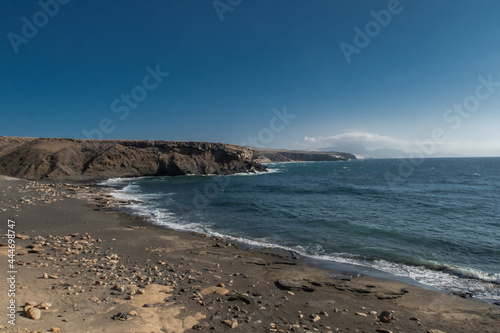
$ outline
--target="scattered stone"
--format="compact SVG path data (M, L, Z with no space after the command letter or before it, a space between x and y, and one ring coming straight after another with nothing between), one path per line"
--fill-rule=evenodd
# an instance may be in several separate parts
M230 295L232 296L228 297L227 301L231 301L230 302L239 300L246 304L250 304L254 302L253 301L250 297L242 295Z
M58 275L54 274L50 274L52 275L48 275L48 278L53 279L58 279L59 278Z
M29 306L25 308L25 315L29 318L33 319L34 320L40 320L41 316L41 312L40 309L30 306Z
M52 327L48 330L51 332L60 332L62 331L58 328L56 327Z
M125 287L122 285L117 284L111 288L113 289L111 290L115 290L121 292L125 291Z
M379 317L379 320L383 323L391 323L395 318L393 314L389 311L382 311Z
M308 317L310 317L310 321L312 322L316 322L320 320L322 318L318 315L316 314L312 314Z
M458 293L457 295L463 298L472 298L473 296L472 292L466 291L467 292Z
M25 240L31 238L27 235L17 234L16 233L15 238L23 240Z
M225 319L223 323L230 328L232 328L233 329L238 327L238 321L235 319L227 319L226 321Z
M427 333L447 333L436 329L431 329L426 332Z
M122 312L118 313L111 317L111 319L116 320L124 321L128 319L129 319L129 315L125 313L120 313Z
M393 333L393 331L387 329L379 328L375 330L377 331L375 332L382 333Z
M360 312L356 312L355 315L366 317L367 317L367 314L365 313Z
M193 330L202 330L207 329L211 326L208 324L210 323L205 322L197 324L192 327Z
M41 303L37 305L36 304L36 308L47 310L51 307L52 307L52 304L51 303L43 302Z
M138 312L134 310L132 310L128 312L128 315L131 316L138 316Z

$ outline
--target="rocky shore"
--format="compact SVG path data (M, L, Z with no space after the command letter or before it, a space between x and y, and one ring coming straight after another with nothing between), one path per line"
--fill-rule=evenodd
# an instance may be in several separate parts
M127 215L116 209L117 204L127 204L114 198L103 189L90 184L39 182L0 178L1 253L2 267L1 291L6 294L9 287L6 282L7 262L7 219L15 220L16 244L16 326L9 324L7 315L1 315L0 330L7 332L286 332L499 332L500 307L474 300L427 290L393 281L380 280L364 276L352 276L339 272L328 272L312 266L293 253L268 249L244 249L224 239L161 229L144 220ZM2 295L0 306L6 312L8 299Z
M87 140L77 139L0 137L0 174L19 178L35 180L81 180L100 179L116 177L161 176L171 176L191 174L232 174L242 172L266 171L266 167L254 161L254 150L234 145L218 143L146 140Z

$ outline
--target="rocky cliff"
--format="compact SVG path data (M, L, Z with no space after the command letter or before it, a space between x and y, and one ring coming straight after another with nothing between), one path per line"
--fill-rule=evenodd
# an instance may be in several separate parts
M348 153L336 152L326 152L304 151L285 150L269 149L255 149L255 160L261 163L272 162L316 161L345 161L355 159L357 158L353 155Z
M113 177L153 176L172 175L201 174L229 174L243 172L263 171L267 168L254 161L254 151L248 148L232 145L216 143L168 141L101 140L60 139L52 138L34 138L0 137L0 174L15 177L28 179L71 180L103 179Z

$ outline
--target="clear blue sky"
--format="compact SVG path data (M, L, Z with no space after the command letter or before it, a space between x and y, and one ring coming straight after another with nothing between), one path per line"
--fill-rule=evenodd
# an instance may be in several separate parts
M240 144L255 136L254 143L265 147L307 149L334 146L340 143L360 143L371 149L386 147L414 151L420 149L414 141L431 140L437 143L436 150L453 154L500 156L500 84L486 87L478 77L500 83L500 2L494 0L476 1L458 0L426 1L392 1L221 0L215 3L210 0L173 1L114 1L42 0L46 8L35 1L5 1L0 2L0 135L46 137L85 137L84 131L110 139L196 140ZM358 36L357 45L355 27L372 35L368 44ZM446 111L466 100L471 111ZM274 119L273 108L282 113L284 109L295 118ZM159 66L160 72L169 72L157 81L148 74ZM340 45L357 49L347 59ZM433 138L432 133L437 127L445 134ZM371 11L381 15L377 24Z

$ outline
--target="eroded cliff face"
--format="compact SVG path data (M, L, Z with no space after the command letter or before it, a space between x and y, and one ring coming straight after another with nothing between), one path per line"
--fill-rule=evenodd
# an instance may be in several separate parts
M255 160L261 163L274 162L283 162L306 161L345 161L352 160L356 159L355 155L349 153L337 152L325 152L303 151L284 150L274 149L269 149L255 148Z
M0 137L0 174L24 179L75 180L101 179L115 177L160 176L166 175L170 176L192 174L231 174L241 172L266 171L265 167L253 160L254 154L253 150L239 146L216 143L170 141L103 140L90 140L47 138L34 138Z

